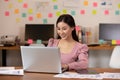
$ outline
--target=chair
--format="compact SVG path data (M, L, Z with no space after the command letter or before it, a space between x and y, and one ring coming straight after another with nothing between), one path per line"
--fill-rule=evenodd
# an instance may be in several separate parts
M111 55L109 66L112 68L120 68L120 46L116 46L113 50L112 54Z

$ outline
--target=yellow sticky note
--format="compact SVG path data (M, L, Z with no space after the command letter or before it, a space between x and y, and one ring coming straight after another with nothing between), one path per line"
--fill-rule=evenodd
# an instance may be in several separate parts
M23 2L23 0L18 0L18 2Z
M116 44L116 40L112 40L112 44Z
M13 6L13 4L11 2L8 6L8 8L12 8Z
M56 11L56 16L60 16L61 14L61 12L59 10L57 13Z
M16 22L20 22L20 18L16 18Z
M67 12L67 10L65 9L63 9L63 13L66 14Z
M118 7L120 10L120 4L119 2Z
M33 13L33 9L28 9L28 13L31 14Z
M97 12L96 10L92 10L92 14L94 15L98 13Z
M57 2L57 0L52 0L53 2Z

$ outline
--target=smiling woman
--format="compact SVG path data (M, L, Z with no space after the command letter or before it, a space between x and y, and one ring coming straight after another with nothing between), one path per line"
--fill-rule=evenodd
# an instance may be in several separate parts
M62 68L68 70L73 70L71 69L75 70L84 69L88 68L88 46L85 44L83 44L79 43L78 36L76 34L75 23L74 19L71 15L67 14L65 14L61 15L57 20L56 25L57 28L55 29L57 29L58 39L52 39L54 38L49 39L48 46L49 47L58 47L60 48L61 60Z

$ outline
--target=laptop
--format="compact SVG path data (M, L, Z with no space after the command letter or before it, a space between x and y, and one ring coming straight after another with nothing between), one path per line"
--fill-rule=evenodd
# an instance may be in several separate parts
M31 72L37 72L52 73L62 73L61 67L61 63L59 49L58 47L48 47L32 46L21 46L21 54L23 67L24 71Z

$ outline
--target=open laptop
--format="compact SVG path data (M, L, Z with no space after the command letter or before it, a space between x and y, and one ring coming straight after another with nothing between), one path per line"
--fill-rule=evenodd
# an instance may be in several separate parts
M23 68L25 71L34 72L38 72L53 73L62 73L61 66L61 62L60 57L59 48L55 47L48 47L32 46L21 46L21 54L23 66Z

